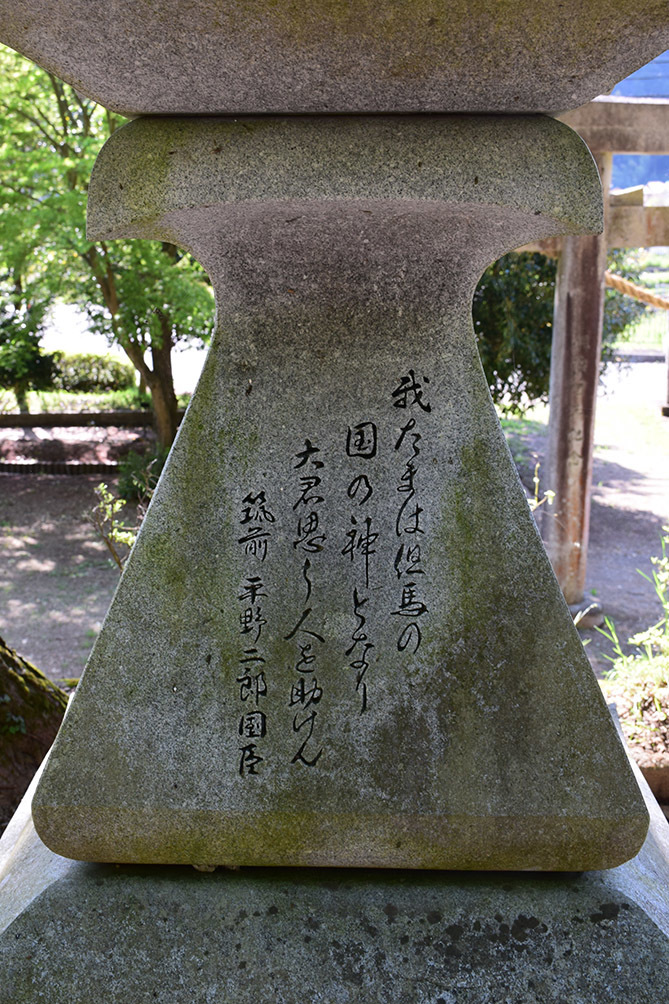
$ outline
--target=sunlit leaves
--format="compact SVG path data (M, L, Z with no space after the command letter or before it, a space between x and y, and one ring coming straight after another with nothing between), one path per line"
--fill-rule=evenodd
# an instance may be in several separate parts
M473 317L479 351L493 400L509 411L521 411L537 400L548 401L553 317L554 292L557 262L540 254L524 253L511 253L498 260L482 276L474 296ZM603 332L603 360L607 360L611 353L610 346L623 329L645 309L641 304L612 290L606 290ZM609 256L609 267L625 278L638 282L639 271L633 258L622 251L613 251Z
M88 314L93 328L127 348L161 347L166 337L173 343L193 338L207 339L213 322L213 296L205 273L191 258L169 245L143 241L112 241L93 244L86 239L85 217L88 182L94 161L104 141L125 120L104 109L11 50L0 46L0 270L18 287L31 283L44 302L57 298L75 303ZM134 365L144 364L135 352ZM146 362L148 377L153 374Z

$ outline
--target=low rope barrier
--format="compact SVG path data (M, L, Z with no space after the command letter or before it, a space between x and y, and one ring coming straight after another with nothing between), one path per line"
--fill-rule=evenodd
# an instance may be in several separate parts
M631 282L613 274L606 270L605 275L606 285L624 294L648 304L662 309L669 310L669 300L653 293L649 290L638 286Z

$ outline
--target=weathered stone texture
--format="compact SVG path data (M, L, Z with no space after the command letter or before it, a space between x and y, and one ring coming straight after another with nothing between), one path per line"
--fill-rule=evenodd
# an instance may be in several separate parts
M372 118L131 123L107 144L91 183L91 233L166 238L192 248L208 269L216 290L219 326L204 372L35 801L37 830L55 851L88 860L212 864L403 867L573 869L612 866L635 854L647 829L645 810L541 544L489 398L471 328L471 296L479 274L501 252L535 236L597 227L601 207L598 177L589 154L575 135L549 118Z
M492 0L414 0L410 3L369 0L320 0L316 2L220 0L162 0L161 4L92 0L38 0L7 2L0 5L0 38L103 104L127 114L223 114L328 112L511 112L563 110L584 104L669 47L669 29L665 0L641 0L632 6L625 0L568 0L552 4L518 0L511 4Z
M145 999L170 1004L191 1002L255 1004L258 999L290 1004L338 1001L367 1004L566 1004L654 1004L669 992L669 828L644 779L638 778L652 818L649 835L637 857L616 869L582 875L537 875L251 869L204 874L177 867L113 867L88 865L62 859L44 847L31 824L29 790L0 843L0 1004L88 1004L97 999L114 1004L132 1004Z
M88 866L79 864L42 894L0 937L0 1004L62 1004L88 1004L93 1000L132 1004L140 1000L177 1004L188 1001L295 1004L328 1001L373 1004L499 1004L500 1000L528 1004L600 1003L654 1004L669 992L669 942L634 902L607 887L599 877L457 875L453 873L380 873L256 870L205 875L183 869Z

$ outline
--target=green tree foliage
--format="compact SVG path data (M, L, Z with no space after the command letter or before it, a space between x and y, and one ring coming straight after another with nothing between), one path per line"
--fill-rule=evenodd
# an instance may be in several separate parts
M170 244L146 241L87 241L85 233L85 208L88 180L100 146L124 120L78 94L74 89L7 48L0 47L0 265L23 283L36 280L47 293L78 305L89 315L92 328L119 343L151 392L159 442L169 447L177 428L177 406L172 377L172 348L186 339L208 339L213 321L213 296L205 273L191 257Z
M536 400L548 401L555 282L557 261L537 253L513 253L503 256L484 272L475 293L473 307L473 321L480 355L493 400L509 411L521 411ZM627 326L644 311L643 305L611 289L606 289L603 330L603 364L611 358L611 345ZM608 267L617 274L639 283L639 271L632 259L622 251L616 250L609 255Z
M44 354L40 347L44 317L49 302L26 302L20 289L9 292L6 283L0 283L0 387L13 389L20 411L28 411L27 395L30 390L44 390L52 386L55 372L54 354Z
M53 384L56 389L77 393L90 393L130 389L135 386L135 371L131 365L109 355L83 354L69 354L54 352L55 371Z
M605 293L604 317L603 326L603 358L605 362L611 358L613 342L620 336L626 327L634 323L647 309L644 304L607 286ZM633 253L631 254L625 249L616 249L609 252L607 267L611 272L639 285L643 285L640 275L641 268Z
M519 410L534 400L547 398L550 361L556 262L542 255L526 253L512 253L502 257L486 270L476 289L473 306L474 325L480 356L493 399L496 403L505 404L512 410Z

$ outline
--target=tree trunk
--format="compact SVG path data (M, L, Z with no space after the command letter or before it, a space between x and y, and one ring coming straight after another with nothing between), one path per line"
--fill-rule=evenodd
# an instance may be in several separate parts
M0 637L0 833L4 829L56 735L67 704L67 695L34 666L15 652Z
M171 393L157 381L150 384L156 433L159 445L165 450L169 450L174 440L178 425L176 398L173 392Z
M169 316L157 308L153 310L160 323L160 345L156 344L159 339L151 338L152 370L147 365L144 358L144 349L129 334L124 332L119 312L119 305L113 267L108 259L106 245L102 242L99 250L93 244L83 256L90 268L103 295L105 303L111 315L114 336L140 375L140 392L143 385L148 387L151 393L157 439L164 450L170 449L178 427L178 402L174 391L171 356L173 346L172 329ZM162 247L168 259L174 264L178 258L178 250L175 245L164 242Z
M174 389L171 359L172 341L170 326L166 316L161 314L161 346L151 345L153 368L147 378L152 397L152 403L155 419L157 437L161 448L169 449L175 437L178 426L178 404Z
M19 384L14 386L14 392L16 399L18 408L20 413L28 413L29 411L27 395L27 390L25 386Z

